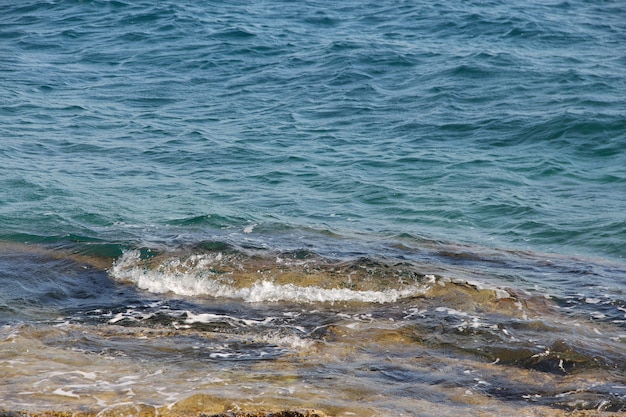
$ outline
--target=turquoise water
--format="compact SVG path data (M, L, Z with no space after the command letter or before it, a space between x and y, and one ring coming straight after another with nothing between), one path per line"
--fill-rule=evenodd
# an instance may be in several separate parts
M626 218L626 9L619 1L591 2L575 0L554 2L467 1L462 3L404 2L220 2L30 1L0 5L0 220L3 322L9 327L31 325L59 316L91 330L93 310L112 314L103 323L141 301L152 314L162 314L163 297L181 297L195 305L168 309L209 315L212 303L227 303L220 312L250 319L266 307L270 318L319 303L364 302L362 314L380 314L382 320L399 320L392 311L419 307L408 305L425 283L459 281L550 300L567 320L613 328L601 331L616 345L590 348L592 339L571 350L602 358L616 382L584 406L545 401L551 407L624 409L623 372L611 368L624 357ZM346 262L358 271L364 259L373 274L363 286L345 287L345 276L337 277L327 264ZM309 263L331 278L304 283L307 267L281 279L284 258ZM406 395L390 394L371 410L401 415ZM434 323L450 304L467 314L457 293L427 308ZM555 318L554 334L522 352L540 354L569 325ZM97 271L81 275L73 264L76 256L91 257ZM245 270L243 282L221 281L214 275L217 262L226 274ZM388 282L388 274L405 276L397 262L416 272L404 283ZM251 279L259 255L270 274ZM325 326L330 316L284 326ZM515 399L527 403L531 390L524 388ZM501 328L512 325L482 311ZM31 407L26 399L14 407Z
M338 8L326 3L270 3L196 6L192 3L56 2L26 2L17 7L4 6L2 12L2 228L6 234L109 236L127 238L127 227L151 227L158 236L167 225L203 224L202 230L255 223L269 231L288 227L390 236L403 235L505 248L623 258L626 233L626 90L623 10L618 3L591 5L581 2L515 5L471 2L459 5L348 3Z

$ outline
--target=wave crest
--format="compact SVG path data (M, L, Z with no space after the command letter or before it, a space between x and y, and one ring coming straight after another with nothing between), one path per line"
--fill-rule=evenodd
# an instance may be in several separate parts
M300 253L290 254L280 254L274 257L248 255L238 252L218 252L183 254L165 254L146 259L137 249L125 253L113 265L109 272L114 279L131 283L142 289L157 293L174 293L179 295L239 299L252 303L285 301L303 303L347 302L386 303L423 294L434 281L435 277L421 275L406 266L394 267L368 259L346 262L334 262L311 255L310 259L300 259Z

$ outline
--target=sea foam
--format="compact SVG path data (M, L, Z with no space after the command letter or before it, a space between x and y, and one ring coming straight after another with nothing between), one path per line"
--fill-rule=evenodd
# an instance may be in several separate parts
M272 282L271 273L251 283L241 285L232 274L226 281L211 269L211 261L207 258L199 259L199 255L193 255L193 265L180 258L173 257L155 266L149 267L144 265L138 251L128 251L110 268L110 274L114 279L132 283L142 289L155 293L172 293L185 296L203 296L239 299L252 303L282 301L304 303L346 302L387 303L395 302L400 299L414 296L425 293L426 286L418 284L405 286L401 288L391 288L379 291L373 290L355 290L348 288L326 288L315 285L300 285L296 282L284 284ZM221 260L221 254L211 255L214 260Z

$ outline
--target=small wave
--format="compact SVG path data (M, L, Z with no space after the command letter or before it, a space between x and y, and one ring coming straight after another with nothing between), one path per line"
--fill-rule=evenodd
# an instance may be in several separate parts
M272 258L246 255L235 252L215 252L195 254L167 254L148 259L142 258L141 251L134 250L126 252L115 262L109 273L115 280L130 282L142 289L157 293L172 293L184 296L240 299L250 303L283 301L303 303L326 303L345 302L388 303L425 293L430 282L426 283L415 273L402 268L397 269L382 281L373 277L387 274L387 266L368 260L336 264L320 258L301 259L298 254L283 254ZM390 286L389 276L396 282Z
M425 293L428 286L420 282L402 285L397 288L376 289L353 289L345 286L358 287L351 276L343 276L338 280L334 280L320 271L306 272L309 261L286 261L278 256L273 262L275 266L268 269L267 258L263 269L249 270L253 263L257 265L258 260L253 257L242 260L249 265L238 264L239 257L222 253L196 254L180 257L175 255L156 262L142 258L139 251L134 250L125 253L110 269L110 273L116 280L130 282L142 289L157 293L172 293L184 296L203 296L239 299L252 303L285 301L303 303L326 303L345 302L388 303ZM324 282L335 287L322 287ZM319 265L311 267L317 270ZM284 282L291 279L295 282ZM349 285L344 279L350 280Z

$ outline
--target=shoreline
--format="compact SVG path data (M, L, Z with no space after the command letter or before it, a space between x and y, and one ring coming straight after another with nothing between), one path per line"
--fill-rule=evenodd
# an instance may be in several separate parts
M122 402L100 409L49 409L41 408L35 411L0 409L0 417L336 417L349 416L372 417L399 416L434 417L455 416L462 410L463 415L481 417L511 415L529 417L626 417L626 411L603 411L596 409L583 409L567 410L538 404L500 401L489 396L482 396L471 401L457 401L439 403L433 402L423 402L411 410L392 415L389 410L371 408L364 404L355 404L351 407L319 407L312 402L294 402L287 399L280 402L269 401L254 402L200 393L196 393L168 405L153 405L142 403ZM464 404L461 410L454 406Z
M159 407L144 405L127 405L109 407L99 411L58 411L50 410L33 412L0 410L0 417L148 417L333 417L337 414L328 414L322 411L313 409L287 409L281 410L275 409L247 410L227 410L217 411L215 406L188 407L168 406ZM554 409L547 407L539 406L518 408L512 407L504 407L503 411L485 410L478 406L475 410L463 410L464 415L482 417L498 416L512 412L522 413L526 417L621 417L626 416L626 411L611 412L592 410L579 410L569 411ZM423 413L417 410L414 416L428 416L433 415L430 410ZM384 416L384 414L378 414L374 413L367 416ZM360 415L352 412L343 415Z
M314 410L290 411L292 410L259 412L247 412L243 411L231 412L226 412L215 414L208 414L202 411L194 413L162 413L157 409L150 410L150 407L135 407L135 410L111 410L105 410L96 413L84 412L63 412L53 411L37 413L0 411L0 417L81 417L104 416L108 417L119 416L128 416L145 417L156 416L179 417L258 417L331 417L322 412Z
M56 259L57 252L33 251L6 260L7 271L29 271L32 252L36 273L16 275L35 290L16 289L29 296L42 297L36 289L52 287L61 295L37 306L25 304L24 319L6 325L0 335L5 393L0 401L0 417L158 417L264 416L308 417L387 416L454 417L460 413L477 416L520 415L527 417L589 417L626 416L620 362L623 355L623 332L606 320L577 320L549 299L512 290L486 288L453 277L421 275L418 266L360 258L352 262L335 263L311 255L301 260L296 253L275 258L224 254L207 251L185 256L167 253L130 264L143 274L153 272L165 282L172 276L180 280L198 269L203 281L233 279L230 285L237 290L268 274L280 284L314 287L352 286L351 290L380 291L421 281L429 290L395 302L381 303L257 303L144 292L132 285L111 280L105 271L68 257ZM9 299L17 312L21 298ZM600 302L590 298L592 310Z

